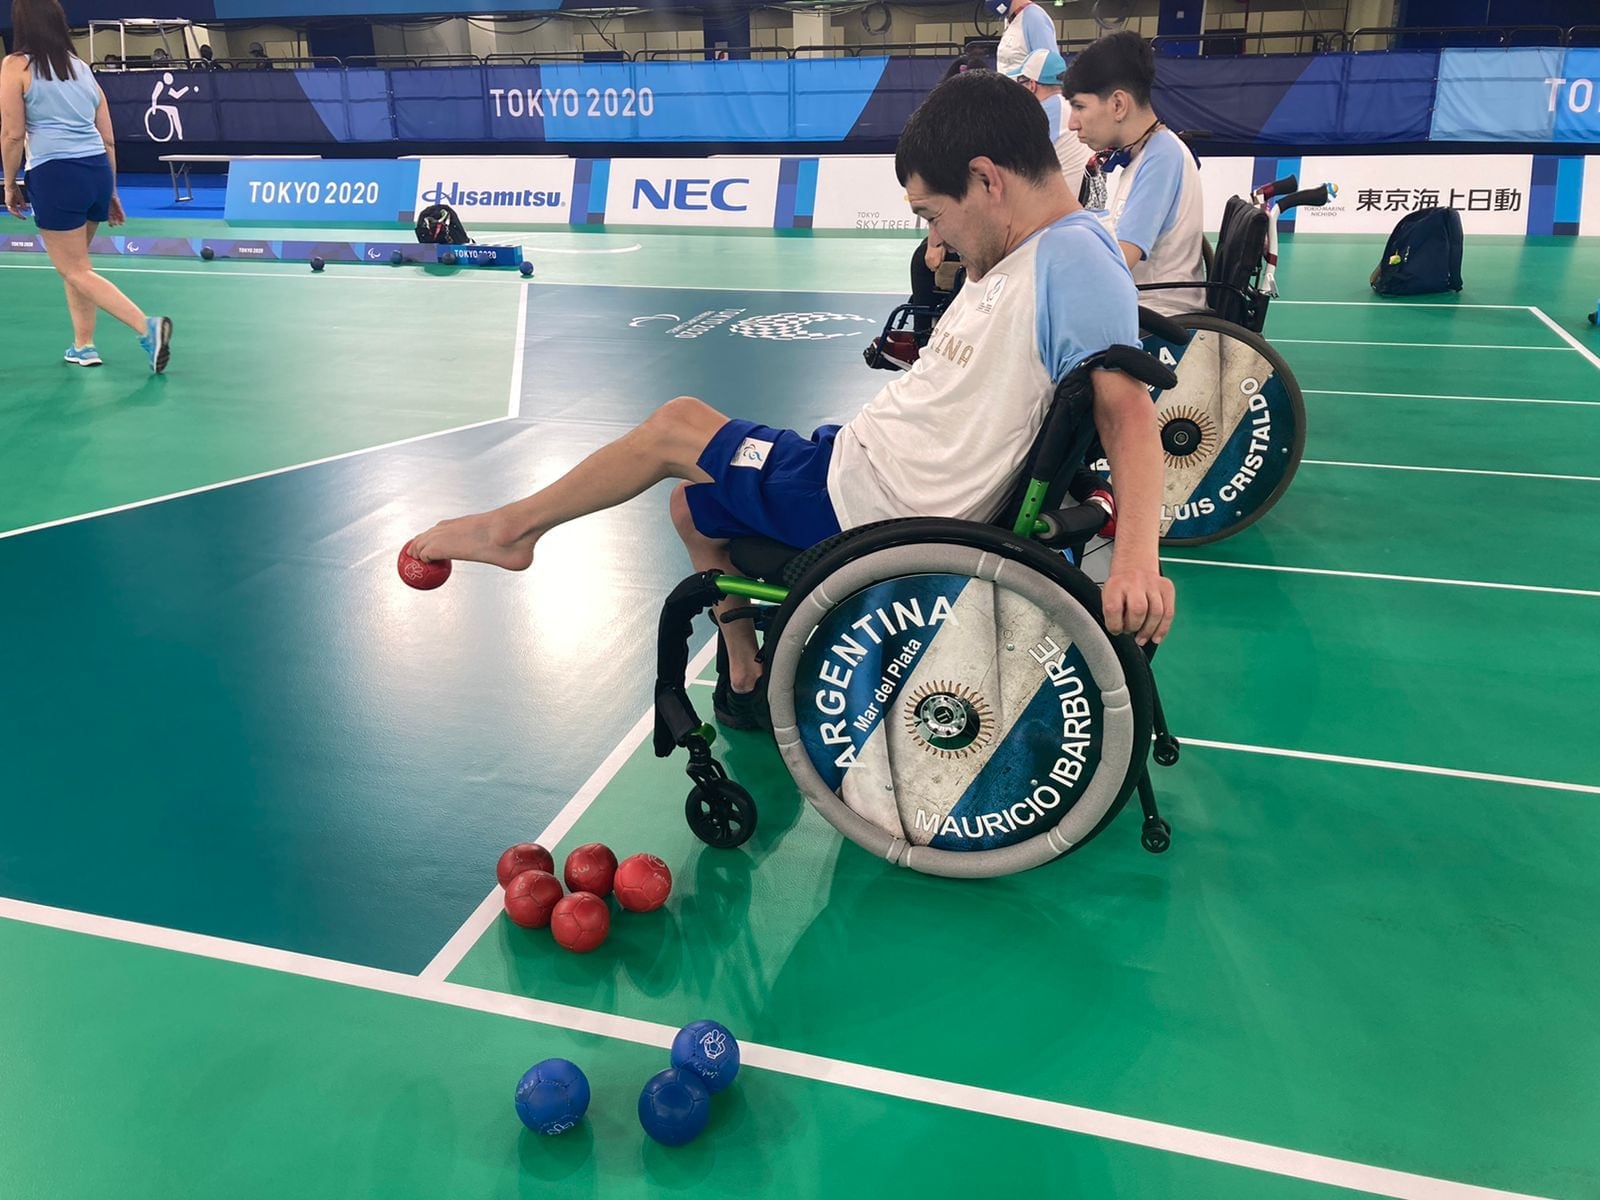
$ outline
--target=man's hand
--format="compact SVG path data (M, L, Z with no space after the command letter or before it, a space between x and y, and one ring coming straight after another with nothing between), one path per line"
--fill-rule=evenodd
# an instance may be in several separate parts
M110 200L107 224L112 227L122 226L126 221L126 215L120 197L114 193Z
M1115 564L1101 592L1106 628L1113 634L1134 633L1138 644L1161 643L1172 624L1175 605L1175 592L1171 582L1152 569L1133 567L1118 569Z
M6 209L15 217L21 218L25 216L26 206L21 188L14 183L4 185L4 201Z

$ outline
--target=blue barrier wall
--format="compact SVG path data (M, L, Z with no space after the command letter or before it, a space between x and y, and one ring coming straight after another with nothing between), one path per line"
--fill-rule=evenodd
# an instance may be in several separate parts
M180 149L183 144L324 145L384 143L806 143L892 141L949 63L940 57L709 62L641 62L412 68L100 73L119 140ZM1600 143L1600 49L1428 50L1240 58L1161 58L1155 97L1158 112L1174 128L1209 131L1219 142L1268 145L1361 146L1439 141Z

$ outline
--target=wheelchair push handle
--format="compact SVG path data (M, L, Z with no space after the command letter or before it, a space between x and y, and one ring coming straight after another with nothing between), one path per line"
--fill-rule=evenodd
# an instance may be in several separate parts
M1337 195L1337 185L1325 183L1317 187L1293 192L1285 196L1276 204L1279 215L1298 206L1319 207L1327 204L1331 198Z
M1269 200L1276 196L1285 195L1295 192L1298 188L1298 181L1296 175L1292 174L1281 179L1269 183L1256 190L1255 194L1265 201Z

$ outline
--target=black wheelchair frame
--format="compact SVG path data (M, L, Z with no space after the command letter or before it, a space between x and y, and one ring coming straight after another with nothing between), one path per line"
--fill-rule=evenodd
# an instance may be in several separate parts
M698 838L712 847L729 848L743 844L755 831L756 807L747 790L730 779L710 751L716 731L697 716L685 686L693 619L731 595L762 603L723 614L723 622L753 618L763 633L764 659L814 588L842 566L886 548L935 543L981 548L999 558L1016 561L1056 583L1088 614L1115 652L1132 692L1133 755L1115 798L1091 831L1054 854L1082 845L1114 817L1136 789L1143 813L1141 844L1153 854L1167 850L1172 830L1159 813L1145 758L1153 742L1156 763L1169 766L1178 760L1180 746L1168 728L1149 666L1156 647L1139 648L1131 636L1105 632L1097 587L1063 557L1062 550L1081 550L1106 524L1110 513L1100 500L1089 495L1099 478L1082 467L1101 455L1093 418L1092 370L1119 369L1152 388L1170 387L1176 381L1172 371L1138 347L1116 346L1086 361L1059 382L1012 498L1002 510L1010 523L990 524L934 518L896 519L850 529L805 550L758 538L734 540L729 549L740 577L709 570L686 578L665 601L659 624L654 743L658 758L683 747L690 754L686 771L693 784L686 801L686 820ZM993 874L919 865L896 838L890 860L942 874ZM1178 330L1154 314L1145 314L1152 323L1175 337Z

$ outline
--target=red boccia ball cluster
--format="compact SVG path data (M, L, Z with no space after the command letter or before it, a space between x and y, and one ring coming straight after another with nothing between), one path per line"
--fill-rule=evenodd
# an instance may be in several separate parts
M525 928L549 927L558 944L577 953L588 953L604 943L610 931L611 910L606 898L614 894L623 910L641 913L661 908L671 892L671 871L663 860L649 853L637 853L618 863L615 853L599 842L577 847L567 855L560 880L554 874L554 857L537 843L520 843L507 849L497 863L496 876L504 890L504 906L510 920Z

